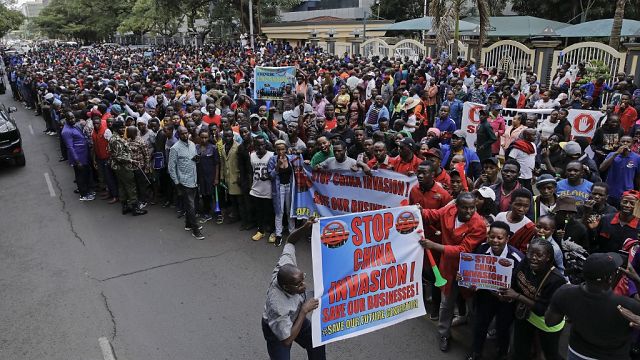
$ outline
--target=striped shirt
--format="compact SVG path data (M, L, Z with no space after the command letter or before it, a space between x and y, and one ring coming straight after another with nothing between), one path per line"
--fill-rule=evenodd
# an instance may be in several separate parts
M171 148L169 153L168 170L170 176L172 180L176 185L179 184L189 188L195 188L197 184L196 162L191 159L197 154L195 144L189 140L186 144L184 141L178 140Z

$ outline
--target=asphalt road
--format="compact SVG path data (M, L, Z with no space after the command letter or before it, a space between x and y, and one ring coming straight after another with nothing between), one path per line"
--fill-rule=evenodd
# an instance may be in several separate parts
M59 150L57 139L43 134L44 120L13 101L9 94L0 96L0 102L20 109L15 115L23 137L27 165L23 168L0 166L0 360L54 359L79 360L104 359L97 339L104 337L111 341L117 359L140 360L268 359L260 324L265 292L273 268L281 250L263 241L254 242L249 238L253 233L238 230L236 225L205 224L206 241L199 241L183 230L183 219L177 219L174 209L151 206L148 215L140 217L122 216L118 205L109 205L104 201L80 202L74 193L73 172L67 163L58 162ZM435 324L426 318L417 318L367 335L331 344L327 347L328 359L462 359L470 339L468 327L455 330L452 350L445 355L438 350ZM309 244L303 243L297 249L299 265L308 274L312 274ZM292 359L307 358L304 352L295 344ZM313 284L310 278L306 285L311 289Z

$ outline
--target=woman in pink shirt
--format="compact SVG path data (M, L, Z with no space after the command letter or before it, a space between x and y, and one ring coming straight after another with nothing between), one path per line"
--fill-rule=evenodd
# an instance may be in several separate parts
M500 114L501 109L502 111L502 106L499 104L495 104L491 106L490 115L488 120L496 135L496 137L500 138L505 134L506 126L504 118ZM496 141L492 145L491 149L494 156L498 155L500 151L500 142Z

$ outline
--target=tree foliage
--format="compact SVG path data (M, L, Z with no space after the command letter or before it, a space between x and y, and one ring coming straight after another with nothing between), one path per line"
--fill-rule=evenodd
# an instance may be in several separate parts
M102 1L80 0L53 0L41 12L39 16L35 19L35 23L40 30L51 38L61 38L81 40L85 42L99 40L112 35L120 23L120 19L133 5L132 0L116 0Z
M512 0L513 5L512 10L521 15L528 15L563 22L578 23L582 21L587 21L606 18L613 18L616 7L614 0L548 0L542 1L520 0ZM629 0L625 10L625 19L631 19L640 20L640 0Z
M422 17L424 9L424 0L379 0L371 6L371 13L375 14L384 19L393 20L396 22L404 21ZM428 5L431 1L427 1Z
M137 34L145 34L151 32L161 35L170 37L174 35L178 32L183 16L178 13L170 11L167 7L159 6L155 0L137 0L129 13L124 18L118 28L118 32L125 33L130 31Z
M0 38L6 35L10 31L18 29L25 19L22 13L18 11L7 8L4 4L0 4Z

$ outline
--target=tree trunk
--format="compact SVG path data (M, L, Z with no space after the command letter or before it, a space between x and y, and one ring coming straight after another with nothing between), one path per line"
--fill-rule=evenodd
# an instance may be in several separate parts
M609 42L609 46L613 47L614 49L618 50L620 43L621 32L623 23L626 0L616 0L616 6L612 26L610 38Z
M488 7L487 0L476 0L479 18L479 36L478 41L475 52L477 58L475 59L479 62L482 62L482 50L484 43L486 39L486 32L490 25L489 21L489 11Z

